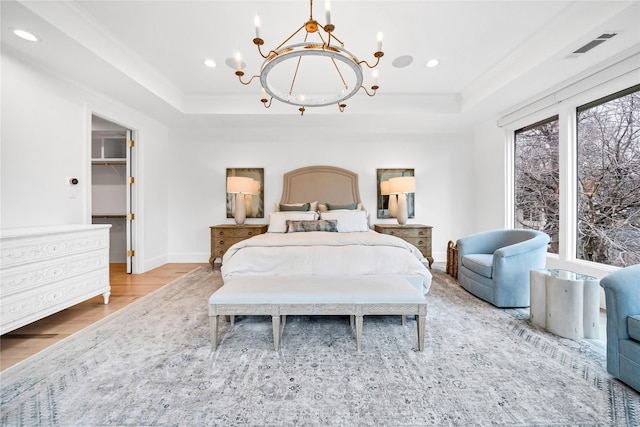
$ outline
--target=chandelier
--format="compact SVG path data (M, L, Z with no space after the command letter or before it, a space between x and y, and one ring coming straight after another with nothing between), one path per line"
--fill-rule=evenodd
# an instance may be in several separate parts
M236 54L236 70L235 74L243 85L249 85L255 78L259 78L262 89L261 101L265 108L269 108L274 98L281 102L299 107L302 116L306 107L319 107L336 104L342 113L346 106L345 101L361 89L369 96L374 97L379 86L377 84L377 70L373 71L371 91L363 86L363 63L370 69L375 69L384 54L381 50L382 42L382 34L378 32L377 48L374 54L375 62L372 66L366 61L360 61L350 52L344 48L344 43L334 35L335 26L331 23L330 4L326 1L325 19L327 23L323 26L313 19L313 0L310 0L309 19L290 36L276 47L264 54L262 48L264 41L261 37L260 21L257 15L255 20L256 36L253 41L264 60L259 74L251 76L247 81L243 80L242 59L239 53ZM287 43L304 30L304 40L299 43ZM318 36L318 41L308 40L314 34Z

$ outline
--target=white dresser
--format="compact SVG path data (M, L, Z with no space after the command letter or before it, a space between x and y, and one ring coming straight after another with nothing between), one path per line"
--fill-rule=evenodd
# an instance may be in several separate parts
M109 231L110 225L63 225L59 226L20 228L0 230L0 335L40 319L83 301L102 294L107 305L110 293L109 268Z

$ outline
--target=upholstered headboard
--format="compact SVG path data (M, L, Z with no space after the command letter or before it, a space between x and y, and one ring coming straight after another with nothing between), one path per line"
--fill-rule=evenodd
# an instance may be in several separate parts
M354 203L361 203L358 182L358 175L351 171L333 166L308 166L285 173L282 197L280 203L301 203L317 201L323 203L347 204Z

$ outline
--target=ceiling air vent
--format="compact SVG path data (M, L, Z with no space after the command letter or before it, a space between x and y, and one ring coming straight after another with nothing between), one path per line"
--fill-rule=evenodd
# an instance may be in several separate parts
M601 35L595 39L587 43L583 46L573 52L571 56L579 54L583 54L589 51L604 42L614 37L618 33L606 33Z

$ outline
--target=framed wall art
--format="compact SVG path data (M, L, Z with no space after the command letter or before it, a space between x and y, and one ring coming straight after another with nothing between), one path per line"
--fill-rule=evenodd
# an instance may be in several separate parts
M396 218L396 206L393 199L397 197L395 194L388 194L388 191L383 191L383 183L392 178L407 176L414 176L414 168L396 168L394 169L390 168L388 169L377 169L377 218ZM415 218L415 197L414 193L407 193L407 204L408 218Z
M253 186L253 191L249 194L245 193L244 195L246 210L246 218L264 218L264 168L226 168L226 177L243 177L250 178L254 181ZM226 218L234 218L236 195L226 192Z

